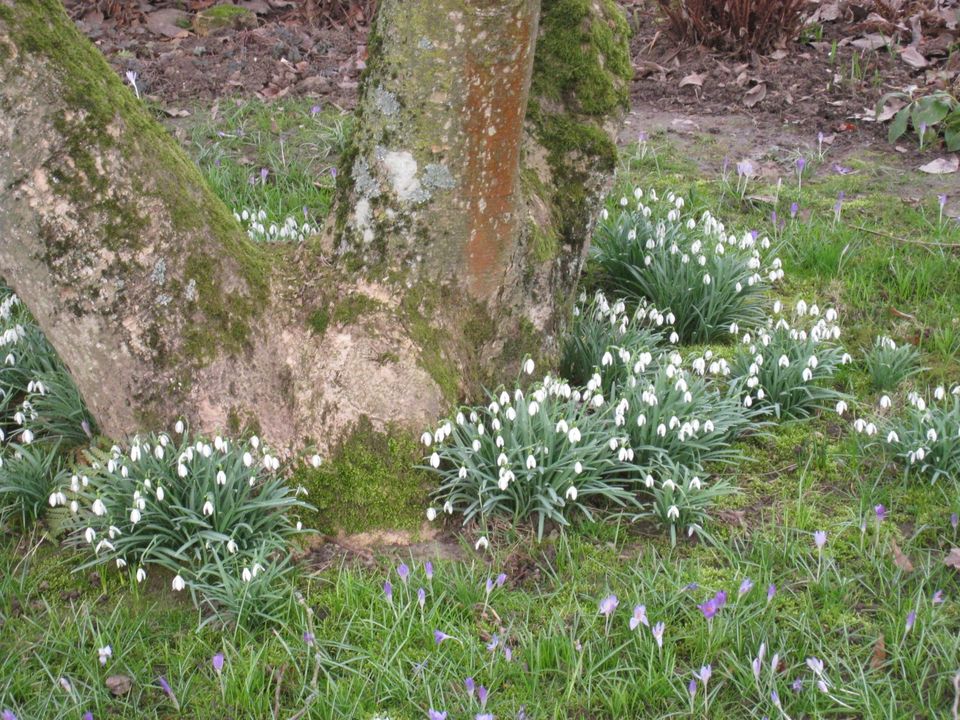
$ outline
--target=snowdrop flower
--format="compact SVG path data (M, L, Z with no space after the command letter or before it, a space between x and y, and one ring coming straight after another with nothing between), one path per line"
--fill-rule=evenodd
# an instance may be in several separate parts
M576 461L574 467L575 474L580 475L583 471L583 466L581 462L580 461Z
M139 583L143 582L146 579L147 575L146 571L142 567L137 569L136 574L136 581Z
M439 467L440 463L440 458L438 453L434 452L430 457L430 465L435 469Z
M174 429L177 434L183 434L185 429L184 422L181 420L177 420Z
M892 429L888 434L886 439L888 443L895 443L899 442L899 437L897 433Z
M249 452L245 452L242 457L242 461L244 466L248 468L253 465L253 457Z
M446 514L453 514L454 508L452 502L448 500L444 504L443 509Z
M429 507L426 512L426 516L428 521L433 522L437 516L437 512L435 508Z
M485 536L481 536L475 544L475 550L480 551L478 550L484 549L484 550L489 548L489 541Z
M572 501L576 501L578 493L577 488L571 485L567 490L565 494L566 498Z
M98 650L99 661L102 666L105 666L107 662L112 656L112 649L110 645L103 646L105 647L100 647Z
M224 471L221 470L217 472L216 479L216 484L223 486L227 483L227 477Z
M932 443L937 442L938 434L934 428L929 428L926 434L927 440Z
M571 444L575 444L581 440L581 434L578 428L574 427L569 430L567 436L568 440Z
M784 368L789 367L790 363L789 358L785 354L780 356L778 363L779 367Z
M204 503L202 510L203 514L208 517L213 515L214 511L214 507L213 503L209 500Z
M534 361L529 357L525 362L523 367L524 371L527 375L532 375L534 371L535 367Z
M227 542L227 549L230 554L235 554L238 548L237 544L232 537Z
M429 447L432 443L433 439L431 434L429 431L425 431L421 437L421 441L424 446Z
M667 512L667 518L671 520L677 520L679 517L679 510L676 505L671 505Z
M93 544L96 537L96 533L94 529L90 527L87 527L84 533L84 538L88 544Z
M881 396L879 403L880 407L885 409L891 407L891 400L889 396L885 394L885 395Z
M131 525L134 525L141 520L141 513L139 509L133 508L130 513L129 517Z
M172 589L178 592L183 590L186 585L185 581L182 576L179 574L175 576L172 582Z
M162 502L165 496L165 492L163 486L158 486L156 490L156 496L157 500Z
M846 401L841 400L836 403L836 411L838 415L843 415L847 411L848 407Z
M318 454L314 454L311 458L310 462L311 462L312 467L317 468L321 467L322 462L322 457Z
M241 574L241 577L243 581L248 583L252 581L253 575L249 568L244 568Z

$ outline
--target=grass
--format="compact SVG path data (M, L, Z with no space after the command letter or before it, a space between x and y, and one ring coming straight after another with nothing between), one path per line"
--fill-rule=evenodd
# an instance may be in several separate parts
M425 718L430 707L464 719L482 711L463 683L468 676L491 690L485 710L500 718L536 718L709 717L722 718L866 718L949 717L960 658L960 581L943 559L960 540L949 516L960 511L956 481L914 482L861 448L846 417L832 415L778 425L736 444L747 460L714 470L741 489L716 507L710 529L715 544L677 543L642 528L610 521L585 523L536 544L531 527L492 531L490 552L475 552L476 528L458 537L465 561L435 560L433 580L403 549L365 563L349 561L318 571L303 563L296 590L272 629L253 631L210 623L198 629L199 614L157 571L143 587L126 584L126 574L74 572L81 560L39 531L0 535L0 706L24 718L76 718L88 710L97 718ZM859 358L878 334L918 346L925 371L908 379L899 392L960 378L960 259L945 248L917 243L960 243L960 230L937 222L935 195L915 208L899 199L908 179L884 169L879 158L867 156L850 176L809 173L800 192L784 185L776 212L788 222L777 234L787 274L779 293L786 303L802 297L839 305L849 351ZM739 198L734 189L705 174L657 138L644 154L630 153L618 181L675 190L696 206L709 207L732 228L771 230L769 202ZM233 127L245 126L245 139L205 137L240 168L256 168L237 159L284 140L284 153L300 141L289 124L275 132L263 112L238 108ZM304 202L304 195L245 183L217 187L245 202L265 204L273 191L279 214ZM855 363L837 375L835 386L874 408L878 399L864 367ZM664 622L663 648L658 650L648 626L627 627L635 604L644 604L650 623ZM722 588L730 598L709 625L697 606ZM116 673L134 680L130 693L113 697L104 683ZM714 674L691 700L687 683L708 662ZM821 692L806 660L822 659L827 692ZM614 593L620 605L607 622L597 604ZM362 488L369 467L354 461L350 487ZM397 553L414 568L407 586L396 573ZM503 571L508 582L486 596L485 581ZM767 654L757 677L751 667L762 643ZM310 125L302 111L298 120L277 112L277 122ZM774 188L751 186L745 196L771 196ZM226 654L222 676L210 664L217 651ZM97 651L108 643L114 655L101 667ZM832 211L841 189L847 196L838 221ZM828 534L822 554L815 548L813 532ZM740 599L736 591L748 576L755 586ZM177 704L158 685L160 675L169 683ZM338 478L323 480L334 501ZM797 220L788 219L793 201L802 207ZM393 585L392 604L383 595L387 578ZM435 629L455 638L435 644ZM888 510L881 522L873 509L880 503ZM426 589L422 612L415 591Z
M343 114L335 108L321 108L311 100L291 99L268 104L260 101L222 101L216 114L202 110L188 128L187 150L193 155L214 191L235 211L266 211L264 225L281 224L289 217L319 227L329 212L334 196L337 161L349 142L352 130L352 116Z

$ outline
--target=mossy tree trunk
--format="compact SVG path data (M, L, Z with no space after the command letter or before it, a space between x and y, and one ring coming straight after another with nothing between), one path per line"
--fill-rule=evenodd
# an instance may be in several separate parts
M187 158L67 17L57 0L0 0L0 274L24 300L67 365L103 431L115 437L187 417L208 431L253 426L276 444L294 446L309 438L328 447L361 416L382 428L396 420L425 424L477 379L478 349L502 363L539 348L571 296L603 172L611 170L616 155L605 125L623 105L628 74L625 22L608 0L433 0L382 0L370 46L370 68L363 83L357 138L340 178L335 244L341 262L331 271L316 253L254 247ZM512 336L493 326L492 318L512 317Z

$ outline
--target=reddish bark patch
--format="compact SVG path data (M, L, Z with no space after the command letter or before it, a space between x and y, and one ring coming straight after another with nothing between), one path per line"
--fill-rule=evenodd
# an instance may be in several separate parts
M488 299L497 291L506 263L507 256L516 237L518 219L516 209L520 153L531 71L537 9L535 3L524 3L497 34L496 38L475 41L467 56L465 72L470 81L465 107L466 161L463 179L463 188L468 214L468 236L466 248L467 287L476 298ZM490 42L497 46L491 53Z

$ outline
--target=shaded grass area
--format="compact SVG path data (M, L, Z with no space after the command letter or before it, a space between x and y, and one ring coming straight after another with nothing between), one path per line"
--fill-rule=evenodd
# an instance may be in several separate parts
M330 210L334 195L336 162L348 143L352 130L352 117L333 109L322 109L305 99L287 99L272 103L223 100L214 111L202 111L185 126L185 147L197 162L214 191L233 211L266 212L265 225L283 223L288 216L318 227Z
M432 581L418 564L405 584L387 559L373 570L347 565L316 573L305 567L298 583L303 603L293 596L273 631L198 625L198 613L159 572L139 588L121 573L76 574L77 558L38 535L0 538L0 709L10 708L21 718L129 717L136 718L308 717L313 718L424 718L431 707L465 719L483 711L463 685L468 676L491 691L484 710L502 718L591 718L654 717L946 717L954 698L953 679L960 666L960 581L943 559L959 539L950 514L960 512L957 483L910 481L880 459L863 452L846 419L823 416L777 426L737 443L747 461L713 469L742 490L719 504L709 530L716 544L679 543L613 521L586 523L537 545L523 529L491 534L492 550L465 562L435 562ZM936 196L914 207L899 198L908 179L884 169L880 158L862 158L851 175L810 174L801 190L787 181L773 205L774 188L753 183L741 198L733 186L704 174L656 138L644 154L629 153L619 180L681 193L696 207L709 208L732 228L772 233L771 210L787 222L777 233L787 274L780 296L840 306L848 348L857 360L880 333L918 345L927 371L911 378L896 392L960 378L960 260L949 249L907 241L959 243L960 231L938 220ZM300 205L312 190L249 184L242 174L276 160L263 149L286 152L301 140L300 125L271 126L270 113L247 109L228 125L239 137L221 138L213 124L198 141L233 166L234 179L207 174L225 197L269 207L281 215ZM310 499L353 524L368 520L362 506L366 483L388 483L398 467L368 463L361 436L338 463L324 466ZM865 369L856 363L837 376L836 385L871 407L878 401ZM628 628L637 604L643 604L650 626L664 622L662 649L646 624ZM708 623L697 606L722 589L728 604ZM118 673L134 680L130 693L115 698L104 685L107 677ZM404 487L396 488L395 505L370 509L379 519L405 509ZM691 698L688 682L708 662L714 674ZM599 611L599 601L614 593L620 604L608 621ZM292 120L274 107L279 122L312 123L308 107ZM486 593L485 582L506 571L506 585ZM109 644L114 652L104 667L98 662L98 649ZM812 656L825 663L820 679L806 665ZM222 676L210 664L217 651L226 654ZM309 206L319 219L326 210L317 193ZM767 654L756 675L752 665L763 643ZM826 546L818 553L812 535L825 530ZM839 191L846 193L839 219L833 217ZM392 603L383 594L386 579L392 581ZM879 503L888 510L882 522L873 508ZM754 587L737 597L746 577ZM452 637L437 645L436 629Z

